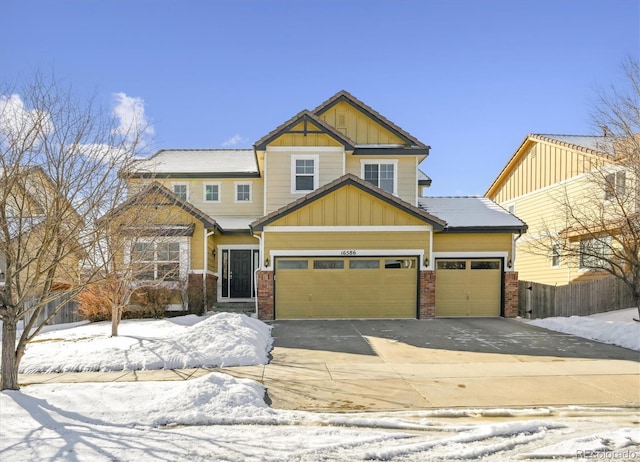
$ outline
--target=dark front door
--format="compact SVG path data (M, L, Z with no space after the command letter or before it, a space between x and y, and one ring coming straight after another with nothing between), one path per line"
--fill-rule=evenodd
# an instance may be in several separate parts
M230 265L229 269L230 289L230 298L251 298L252 256L252 250L230 250Z

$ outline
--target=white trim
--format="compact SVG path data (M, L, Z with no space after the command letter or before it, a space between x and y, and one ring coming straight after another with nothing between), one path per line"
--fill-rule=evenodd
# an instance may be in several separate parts
M480 259L503 258L504 265L503 272L514 272L513 268L507 268L506 262L508 259L509 251L494 251L496 252L488 251L476 251L474 252L432 252L430 267L435 269L435 260L444 258L459 259Z
M251 181L234 181L234 203L239 203L237 204L246 203L252 203L253 201L253 182ZM249 187L249 199L247 200L239 200L238 197L238 186L242 186L244 185L248 185Z
M393 189L392 194L397 197L398 193L398 159L361 159L361 173L360 178L366 181L365 178L365 173L364 171L365 165L386 165L390 164L394 165L394 170ZM379 178L380 172L378 172L378 180Z
M232 244L230 245L218 245L217 248L218 271L217 273L218 277L217 282L217 303L230 302L254 302L256 298L231 298L230 296L224 297L222 295L222 290L223 270L222 265L223 261L222 254L223 250L258 250L260 255L260 246L255 244ZM250 271L251 275L252 287L255 282L254 274L254 270ZM253 269L253 254L251 262ZM255 287L256 293L257 291L257 287Z
M264 269L273 271L274 258L279 257L340 257L349 258L353 257L398 256L411 256L420 258L420 270L425 270L424 263L424 249L326 249L322 250L316 249L303 249L299 250L271 250L268 257L270 261L270 266ZM349 251L349 255L344 253Z
M189 201L189 183L184 181L179 181L175 182L171 182L172 187L171 190L175 195L175 186L180 185L184 185L186 188L186 198L183 200L188 201Z
M267 149L268 152L286 152L288 153L295 152L344 152L344 148L342 146L338 147L332 146L268 146Z
M265 150L264 154L263 163L263 170L264 168L263 177L263 211L262 216L267 215L267 196L268 180L267 157L267 153Z
M221 183L219 182L204 182L203 185L203 203L220 203L222 202L221 197L222 190ZM206 192L207 186L217 186L218 190L218 200L207 200L206 196L207 196Z
M129 239L125 246L123 259L125 265L129 265L131 261L132 244L137 243L149 243L154 244L154 259L156 254L155 249L158 243L175 242L179 242L179 278L182 280L186 279L188 275L191 271L190 266L191 260L190 256L191 248L190 244L191 240L191 236L159 236L155 237L143 237L136 239L134 243ZM155 260L154 264L158 262Z
M319 162L320 158L319 155L292 155L290 163L291 165L291 183L290 181L291 194L296 195L304 195L309 193L319 188L319 173L320 167ZM296 160L314 160L313 186L313 190L297 190L295 189L297 173L296 175Z
M263 232L283 232L287 233L304 232L417 232L432 232L432 225L405 225L403 226L389 225L387 226L265 226Z

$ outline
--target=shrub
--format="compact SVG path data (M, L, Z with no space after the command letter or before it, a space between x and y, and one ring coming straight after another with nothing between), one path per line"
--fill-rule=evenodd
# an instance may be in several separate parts
M90 285L77 295L78 307L77 312L81 318L92 322L110 320L112 313L112 306L114 294L107 283L97 283Z
M129 310L125 313L125 318L160 318L164 317L168 305L175 293L173 289L163 288L143 287L137 290L132 294L131 301L138 306Z

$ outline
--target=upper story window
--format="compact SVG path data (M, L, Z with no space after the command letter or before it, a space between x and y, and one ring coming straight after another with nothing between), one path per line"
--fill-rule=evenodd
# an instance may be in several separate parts
M319 157L316 155L308 156L292 156L292 193L306 193L317 189L319 181L318 169Z
M220 183L211 183L209 184L204 184L204 202L221 202L220 195Z
M617 197L623 196L625 192L626 182L626 175L625 171L620 171L612 173L605 175L605 200L611 200Z
M235 186L236 192L235 202L252 202L252 184L249 182L235 182Z
M596 269L605 267L607 265L607 261L611 256L611 236L604 236L597 238L585 238L580 240L580 268L585 269Z
M362 162L362 178L366 181L392 194L397 195L397 161L383 160L380 161L364 160Z
M554 242L551 247L551 266L554 267L560 267L561 263L561 250L562 248L560 243L556 242Z
M177 196L183 200L187 201L188 199L188 185L185 183L176 183L174 184L173 185L173 191Z

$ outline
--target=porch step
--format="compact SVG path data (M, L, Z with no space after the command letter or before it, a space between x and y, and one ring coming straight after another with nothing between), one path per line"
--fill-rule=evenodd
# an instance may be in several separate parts
M210 311L215 312L225 312L240 313L248 315L255 313L255 302L227 302L225 303L217 303L212 307Z

